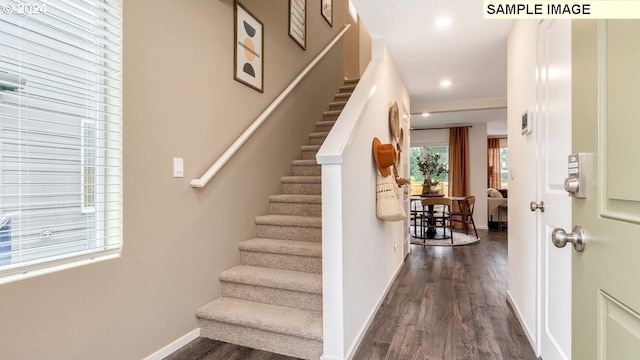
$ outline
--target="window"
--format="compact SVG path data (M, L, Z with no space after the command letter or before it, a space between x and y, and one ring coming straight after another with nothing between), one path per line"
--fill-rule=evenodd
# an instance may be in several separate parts
M416 147L412 147L410 150L410 179L412 191L412 195L421 192L421 187L424 181L424 176L420 171L417 165L417 156L422 157L426 154L432 154L430 155L440 154L440 163L448 167L449 157L449 149L448 145L428 145L430 146ZM448 172L435 179L440 182L443 193L447 195L448 187Z
M72 1L61 0L45 2L8 2L15 10L0 17L0 274L6 282L14 275L45 269L119 253L121 248L121 127L121 0L94 0Z
M507 189L508 187L508 149L505 143L505 148L504 146L503 148L501 143L500 154L500 170L501 188L503 189Z

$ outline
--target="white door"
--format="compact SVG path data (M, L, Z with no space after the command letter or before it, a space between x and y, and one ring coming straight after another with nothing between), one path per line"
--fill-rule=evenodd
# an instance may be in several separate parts
M571 359L571 248L556 249L550 240L553 229L557 227L571 228L571 201L564 189L564 182L567 172L567 158L571 150L571 20L546 20L538 23L538 94L537 140L538 156L538 203L544 202L544 212L538 210L538 274L539 278L538 305L538 322L539 355L545 360Z
M583 21L573 23L573 151L587 153L586 198L573 198L573 225L582 226L586 235L586 245L583 252L573 252L573 342L572 351L574 359L640 359L640 246L640 169L638 165L640 124L640 72L637 67L640 62L640 20Z

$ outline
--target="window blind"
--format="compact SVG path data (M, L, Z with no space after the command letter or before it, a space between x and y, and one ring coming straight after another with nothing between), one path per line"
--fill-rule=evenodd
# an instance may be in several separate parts
M52 0L48 1L5 1L0 18L0 277L21 273L120 252L122 245L122 186L121 47L122 7L121 0Z

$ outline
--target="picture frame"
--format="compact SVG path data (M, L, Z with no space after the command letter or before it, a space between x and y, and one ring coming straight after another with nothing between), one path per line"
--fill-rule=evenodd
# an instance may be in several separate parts
M241 3L236 0L234 4L234 79L262 93L264 92L264 26L262 22L245 7Z
M333 0L321 0L321 13L323 17L332 28L333 26Z
M307 2L306 0L289 0L289 36L304 50L306 50L306 24Z

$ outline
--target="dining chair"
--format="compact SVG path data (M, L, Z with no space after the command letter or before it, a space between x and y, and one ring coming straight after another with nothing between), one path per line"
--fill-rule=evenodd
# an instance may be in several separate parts
M438 229L441 227L443 235L443 239L447 238L446 228L449 228L449 237L451 241L453 245L453 236L452 225L450 219L452 200L444 197L434 197L425 199L421 202L425 211L423 221L426 220L426 226L422 226L423 238L435 238Z
M465 196L463 200L458 201L459 211L453 212L450 215L450 221L464 224L465 233L468 235L469 224L473 227L474 232L477 239L479 238L473 217L473 215L475 204L475 196Z
M418 227L418 223L420 226L420 234L424 234L422 229L424 221L423 222L424 215L424 211L420 201L417 199L411 198L410 203L410 222L409 226L411 226L411 222L413 222L413 233L415 238L420 238L424 235L419 236Z

